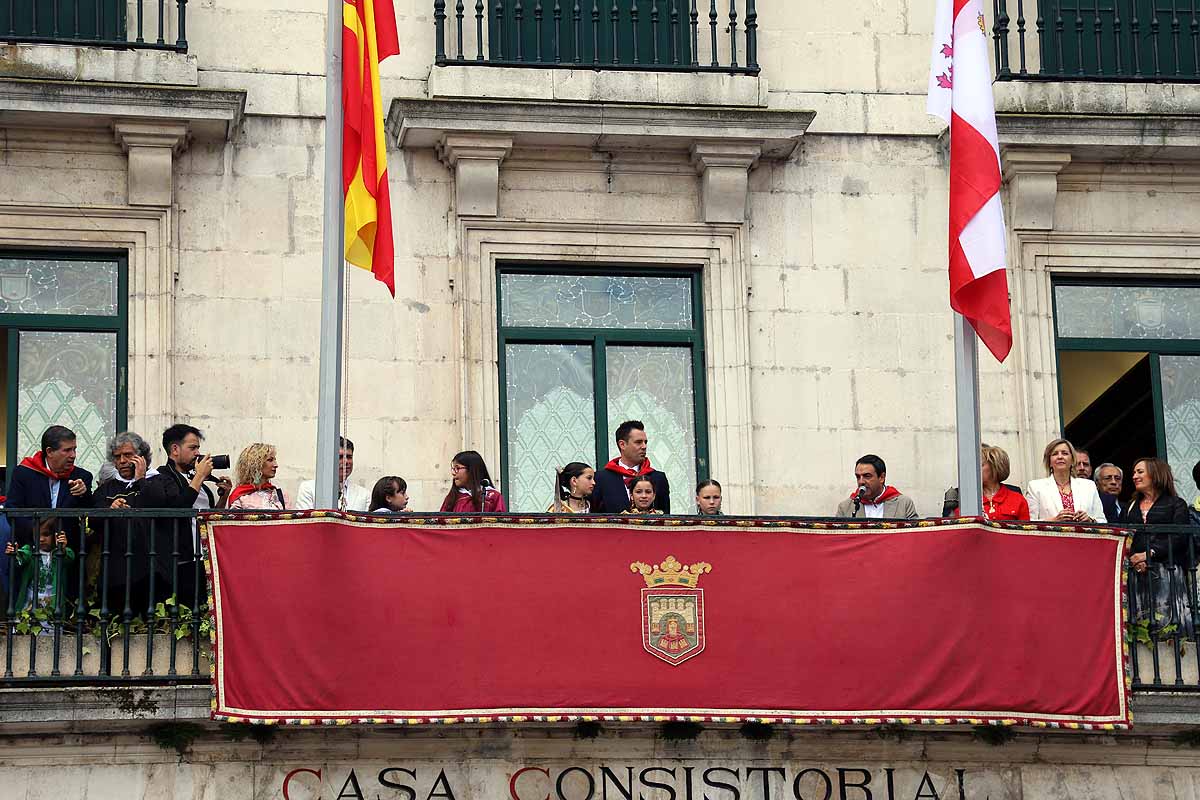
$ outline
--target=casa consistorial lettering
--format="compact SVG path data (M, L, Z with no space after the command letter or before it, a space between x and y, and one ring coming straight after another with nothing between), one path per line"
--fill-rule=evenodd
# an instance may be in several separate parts
M408 765L308 766L294 768L284 774L277 797L289 800L968 800L969 775L966 769L950 767L934 769L827 764L813 765L712 765L668 763L649 764L558 765L526 764L482 782L475 776L443 767Z

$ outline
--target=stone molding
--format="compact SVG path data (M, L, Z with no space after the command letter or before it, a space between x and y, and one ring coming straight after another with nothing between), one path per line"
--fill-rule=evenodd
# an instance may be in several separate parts
M742 226L732 225L525 221L466 219L459 222L459 256L452 265L457 335L455 359L460 366L462 446L479 450L489 463L500 464L498 342L495 268L502 262L567 262L578 265L617 263L658 267L701 268L705 307L704 334L710 473L720 477L729 506L754 514L754 464L751 409L747 256Z
M188 135L188 125L177 122L160 123L132 121L119 121L114 124L114 137L127 154L128 168L127 187L127 202L131 205L170 206L173 200L173 157L185 147Z
M444 136L437 146L438 158L455 173L456 209L457 216L497 216L499 199L499 168L501 163L511 152L513 145L513 137L499 134L452 134Z
M14 126L47 128L60 126L107 128L116 120L186 124L191 137L199 139L233 140L240 128L247 94L243 91L137 85L125 85L47 80L0 79L0 127Z
M160 86L198 86L198 60L195 55L156 49L133 49L125 50L74 44L68 45L16 43L5 45L0 57L0 77L33 78L88 82L124 83Z
M425 100L395 98L390 107L386 127L400 148L435 147L448 134L483 133L511 135L514 147L579 146L608 149L644 149L689 151L696 142L705 140L757 144L764 159L785 159L791 157L815 114L808 111L601 103L552 103L536 101L459 100L455 99Z
M1012 466L1015 474L1042 475L1040 456L1045 442L1060 435L1062 424L1058 391L1059 386L1055 341L1052 282L1055 276L1084 275L1096 279L1144 276L1148 278L1190 276L1200 279L1200 234L1140 234L1109 232L1013 231L1010 235L1010 289L1014 342L1008 378L1012 395L1020 405L1015 427L1020 445L1014 450L1023 462Z
M746 219L749 172L757 163L763 150L760 145L749 143L731 143L719 141L699 141L691 146L691 159L701 177L701 204L703 221L707 223L721 223L742 224Z
M1124 115L1108 114L1024 113L997 113L997 126L1001 148L1023 146L1067 153L1077 160L1099 162L1150 161L1200 161L1200 116L1193 115L1184 117L1145 112Z
M122 250L128 252L128 427L145 433L162 430L174 420L174 307L175 251L172 239L173 215L171 208L24 206L0 205L0 246Z
M1007 147L1002 152L1003 179L1008 186L1008 195L1011 226L1014 230L1052 230L1054 226L1055 203L1058 190L1058 175L1071 161L1071 156L1068 152Z

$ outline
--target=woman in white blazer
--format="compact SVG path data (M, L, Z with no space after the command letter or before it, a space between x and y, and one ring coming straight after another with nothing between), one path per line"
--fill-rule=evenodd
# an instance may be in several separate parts
M1049 443L1044 450L1043 463L1049 477L1030 481L1024 493L1029 505L1031 520L1073 522L1105 522L1106 518L1096 486L1091 480L1072 477L1076 458L1075 449L1068 440L1060 438Z

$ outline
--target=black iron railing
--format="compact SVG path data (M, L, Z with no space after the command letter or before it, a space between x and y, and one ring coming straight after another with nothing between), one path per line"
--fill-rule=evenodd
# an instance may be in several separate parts
M1137 529L1133 550L1135 554L1151 549L1154 553L1144 572L1132 569L1128 572L1129 635L1133 689L1140 691L1200 691L1200 598L1197 591L1197 526L1161 526Z
M209 679L209 620L204 573L192 510L8 510L3 512L11 532L12 548L4 548L2 571L3 670L0 685L122 682L206 683Z
M758 17L754 0L717 0L488 0L477 0L472 6L463 0L434 0L436 52L435 59L437 65L477 65L701 72L706 71L740 74L758 74Z
M131 18L128 0L0 0L0 43L68 44L126 49L153 49L187 52L186 23L186 8L188 0L135 0Z
M1030 79L1182 82L1200 80L1200 8L1195 0L993 0L995 61L998 81Z

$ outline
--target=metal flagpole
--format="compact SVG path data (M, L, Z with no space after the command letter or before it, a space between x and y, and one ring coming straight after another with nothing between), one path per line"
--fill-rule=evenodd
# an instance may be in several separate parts
M966 516L982 516L982 509L980 459L981 440L978 383L978 358L977 337L975 331L961 314L954 313L954 354L956 401L956 419L959 502L960 514Z
M342 0L328 0L327 20L326 99L325 124L325 165L322 278L317 437L314 503L316 508L338 509L339 424L341 399L344 284L344 208L342 178L343 134L342 85Z

